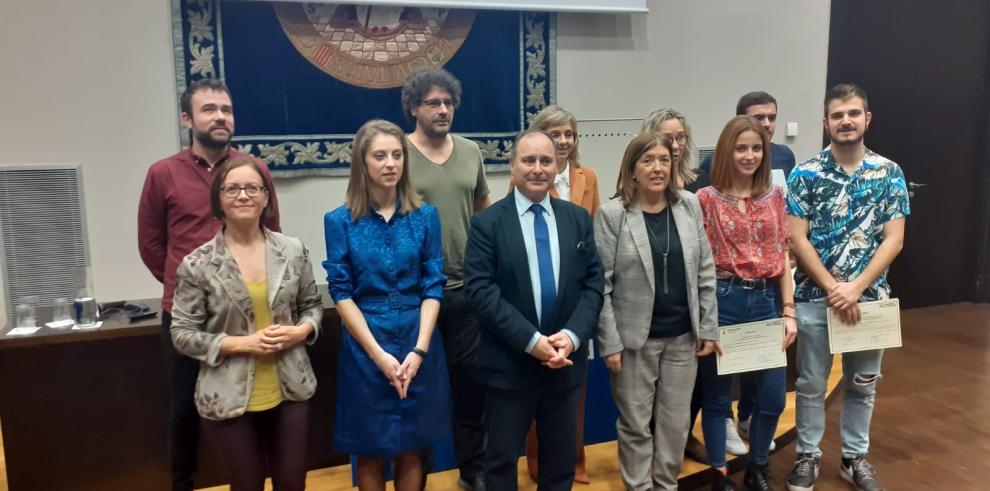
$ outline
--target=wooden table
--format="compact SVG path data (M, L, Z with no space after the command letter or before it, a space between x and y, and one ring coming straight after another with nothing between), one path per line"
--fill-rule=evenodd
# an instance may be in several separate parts
M169 490L170 480L166 443L168 409L160 317L133 323L119 319L105 319L102 328L91 330L52 329L45 327L30 336L6 336L7 328L0 338L0 418L10 491L49 490ZM308 466L312 469L347 463L347 457L331 452L337 357L341 338L339 318L333 308L325 310L322 335L308 351L319 383L312 401ZM199 470L196 475L196 487L214 486L228 481L207 435L201 433ZM39 323L50 320L50 310L38 309ZM136 301L160 310L158 298Z

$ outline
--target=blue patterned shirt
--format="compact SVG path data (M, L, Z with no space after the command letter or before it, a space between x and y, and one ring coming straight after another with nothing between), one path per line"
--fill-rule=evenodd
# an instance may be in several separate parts
M399 213L401 202L397 200L396 211L388 222L374 210L354 221L346 204L324 215L327 260L322 263L327 273L329 295L336 302L352 298L362 311L375 308L396 309L400 307L419 307L421 301L430 298L441 301L446 277L442 274L444 261L442 256L439 215L433 206L425 204L407 214Z
M851 175L847 174L835 160L829 148L795 167L788 179L788 214L806 220L809 225L809 238L825 268L839 281L850 281L863 272L873 257L883 239L883 225L887 222L910 215L910 209L907 188L903 172L897 164L867 149L861 166ZM795 299L805 301L826 297L827 293L807 274L799 268L795 276ZM890 287L886 280L886 270L863 293L861 301L887 299L890 295Z

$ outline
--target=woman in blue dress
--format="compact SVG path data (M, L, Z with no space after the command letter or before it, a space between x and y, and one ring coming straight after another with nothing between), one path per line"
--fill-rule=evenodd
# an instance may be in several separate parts
M336 419L334 429L334 450L358 456L357 479L360 490L384 490L386 461L393 460L396 490L419 490L423 479L422 450L449 436L450 406L448 378L440 333L433 333L445 284L439 218L435 208L420 201L405 170L407 143L401 128L387 121L374 120L364 124L356 134L345 204L325 215L326 262L329 290L345 328L338 366Z

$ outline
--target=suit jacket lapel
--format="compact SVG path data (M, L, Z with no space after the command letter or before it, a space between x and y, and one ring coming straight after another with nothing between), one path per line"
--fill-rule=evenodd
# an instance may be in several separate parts
M219 280L223 289L232 305L250 322L252 318L252 304L248 290L241 276L238 265L226 246L223 236L223 229L222 227L214 238L215 252L211 263L216 267L215 275Z
M700 240L708 240L707 237L697 237L693 228L693 221L689 215L689 211L682 200L671 206L672 216L680 238L683 251L696 250L695 241ZM687 277L692 278L696 277L697 265L693 263L694 256L686 252L683 255Z
M644 268L648 279L651 290L651 296L655 294L655 276L654 272L652 251L649 240L647 226L641 208L637 202L633 202L626 210L627 225L634 240L635 245L640 257L640 262Z
M287 270L287 260L283 251L283 245L276 240L270 231L266 231L266 273L267 279L269 308L273 307L276 296L281 287L284 276Z
M557 292L555 314L552 325L556 325L556 317L560 311L561 301L569 295L568 288L572 282L567 281L573 263L579 259L573 257L576 252L577 240L576 233L569 216L565 216L556 200L551 200L551 205L554 211L559 251L559 275L557 279Z
M528 300L527 304L531 307L528 312L522 313L535 322L537 318L528 264L528 257L522 232L522 226L515 202L514 194L510 193L508 197L502 200L503 214L502 221L506 239L506 246L517 283L517 287L521 297Z

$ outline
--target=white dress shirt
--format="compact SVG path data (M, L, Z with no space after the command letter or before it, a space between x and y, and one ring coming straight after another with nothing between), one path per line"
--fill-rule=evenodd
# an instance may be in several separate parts
M534 203L516 188L513 192L525 245L535 308L538 319L542 322L542 311L541 286L534 225L536 216L529 209ZM555 288L559 294L560 250L555 217L548 192L540 202L548 231ZM580 340L574 332L566 328L562 329L571 339L576 351L580 346ZM539 339L540 333L536 332L527 346L525 351L530 354Z
M570 201L569 165L569 162L567 162L564 169L555 176L554 187L557 192L559 199L566 201Z

